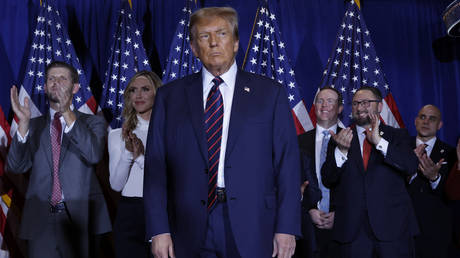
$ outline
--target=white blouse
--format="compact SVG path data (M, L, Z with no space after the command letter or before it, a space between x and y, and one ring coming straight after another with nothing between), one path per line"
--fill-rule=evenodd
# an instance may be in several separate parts
M111 130L108 137L109 165L110 177L109 177L111 188L117 192L121 191L122 196L129 197L143 197L144 158L143 153L134 160L133 159L133 153L128 151L125 147L125 143L122 137L122 128ZM145 150L149 122L143 119L138 115L138 123L136 129L132 132L142 141Z

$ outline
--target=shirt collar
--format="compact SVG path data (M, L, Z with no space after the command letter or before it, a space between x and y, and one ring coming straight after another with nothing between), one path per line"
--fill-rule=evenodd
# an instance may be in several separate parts
M224 73L220 76L221 78L227 86L231 89L233 89L235 84L237 69L236 62L235 60L229 69L229 70ZM215 77L216 76L212 75L203 65L202 71L203 87L205 93L207 91L213 86L212 81Z
M139 115L136 115L138 119L138 124L137 126L138 128L143 130L147 130L149 125L149 121L144 119Z
M318 135L322 135L323 131L328 130L328 131L330 130L334 132L338 131L337 130L337 123L332 126L328 128L327 129L322 127L318 124L316 126L316 134Z
M436 140L437 138L436 136L434 137L429 140L425 142L424 142L420 139L417 137L416 140L416 146L419 146L421 144L425 144L429 146L431 148L433 148Z
M50 107L49 112L50 112L50 116L51 120L53 119L55 114L57 111ZM70 108L73 112L74 108L73 103L72 105L71 103Z

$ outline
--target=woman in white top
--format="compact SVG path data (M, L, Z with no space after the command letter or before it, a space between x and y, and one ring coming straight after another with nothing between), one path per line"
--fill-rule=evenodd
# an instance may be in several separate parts
M147 71L140 71L133 76L129 82L124 92L124 106L122 114L124 120L122 128L115 129L109 133L108 140L110 180L110 184L113 190L121 192L121 197L118 204L118 208L113 230L114 231L115 253L117 258L127 257L131 258L136 257L150 257L149 243L145 239L145 225L143 199L144 152L151 113L157 88L161 86L161 80L155 73Z

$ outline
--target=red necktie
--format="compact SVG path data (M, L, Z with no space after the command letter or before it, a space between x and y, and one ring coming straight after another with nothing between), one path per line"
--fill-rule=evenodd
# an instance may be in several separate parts
M207 205L209 213L216 202L217 198L216 190L217 186L217 179L220 155L222 133L223 117L224 113L223 108L223 101L219 86L223 81L220 77L215 77L212 81L214 84L208 95L205 112L205 125L204 125L208 148L208 173L209 177L208 186L208 200Z
M60 120L61 114L58 112L56 112L53 119L51 129L51 141L53 161L53 181L51 199L51 205L55 205L61 201L62 197L62 192L59 177L59 161L60 157L61 143L62 125Z
M364 169L367 170L368 163L371 151L371 145L367 139L366 135L364 132L365 137L363 143L363 161Z

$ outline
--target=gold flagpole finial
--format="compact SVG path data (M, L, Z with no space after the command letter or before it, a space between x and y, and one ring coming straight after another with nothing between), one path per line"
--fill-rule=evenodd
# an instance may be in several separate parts
M131 10L132 8L132 0L128 0L128 2L130 6Z
M360 7L360 0L354 0L358 7L359 9Z

